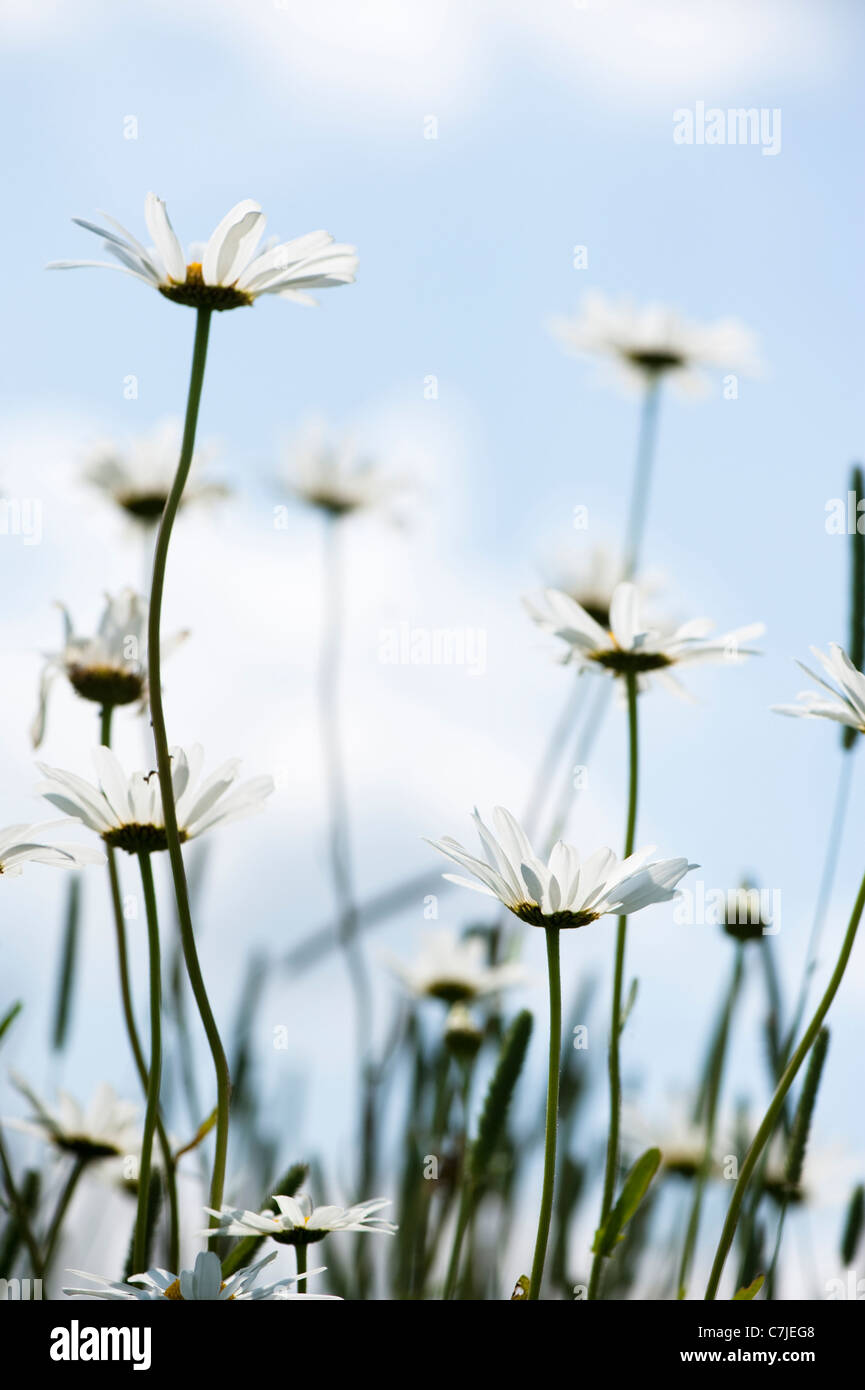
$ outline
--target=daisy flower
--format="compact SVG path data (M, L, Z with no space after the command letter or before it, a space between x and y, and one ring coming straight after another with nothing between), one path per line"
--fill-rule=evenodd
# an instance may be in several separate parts
M477 1054L483 1042L483 1031L471 1014L466 1004L461 1002L455 1002L449 1009L446 1020L444 1034L445 1044L455 1057L464 1062L471 1061Z
M554 554L551 560L545 562L541 571L548 580L546 587L563 592L582 607L602 627L609 628L612 598L617 586L626 579L625 560L619 549L607 544L597 544L587 552L581 548L578 553L573 545ZM648 601L663 587L660 575L641 575L633 580L642 597Z
M151 192L145 199L145 220L152 246L145 246L109 215L100 213L108 229L77 217L72 221L102 239L102 248L114 261L62 261L50 263L50 270L95 266L120 270L141 280L173 302L197 309L223 311L253 304L260 295L273 295L305 304L316 303L305 291L314 288L326 288L354 282L357 263L354 247L336 243L327 231L317 231L281 244L268 243L259 251L266 221L258 203L247 199L236 204L219 223L206 244L194 243L185 254L168 218L164 202Z
M125 1282L112 1281L105 1277L72 1269L70 1273L94 1282L98 1288L63 1288L66 1295L121 1301L156 1301L164 1298L175 1301L247 1301L300 1299L301 1295L289 1290L299 1277L291 1276L267 1285L253 1287L261 1270L276 1258L277 1252L270 1254L254 1265L240 1269L224 1281L219 1257L214 1252L198 1252L193 1268L174 1274L159 1268L151 1268L144 1274L133 1275ZM303 1295L303 1301L316 1300L341 1301L335 1295Z
M324 426L316 420L309 425L287 451L287 469L282 480L290 493L300 501L325 513L332 518L341 518L359 511L386 507L405 485L400 480L392 477L370 459L359 453L353 440L347 436L335 441L328 439Z
M48 693L56 677L62 675L66 677L76 694L107 709L138 702L143 710L146 705L146 661L147 601L126 588L118 596L107 595L105 608L95 635L90 637L76 635L68 610L60 603L64 632L62 650L47 656L40 683L38 711L31 727L33 746L38 747L44 738ZM163 643L163 657L188 634L182 632L169 643Z
M578 356L600 358L612 363L624 383L644 387L663 378L671 380L683 394L697 395L706 392L706 368L723 369L755 375L760 369L754 336L744 325L730 318L703 325L687 321L675 309L654 303L639 308L626 301L616 302L597 292L586 296L580 311L574 317L558 316L550 322L550 330L566 350Z
M626 915L652 904L673 900L677 884L689 870L696 867L683 858L648 862L655 847L648 847L620 861L611 850L603 848L581 861L578 850L560 841L553 848L548 863L536 856L526 835L512 814L500 806L493 814L494 834L484 823L476 810L473 815L485 858L476 858L450 837L427 843L468 871L478 882L451 873L443 876L450 881L497 899L522 921L539 927L580 928L606 914Z
M854 666L846 652L837 644L831 643L828 656L813 646L812 651L831 680L825 680L802 663L798 663L824 694L811 690L800 693L797 697L799 704L773 706L774 712L806 718L825 718L865 733L865 675Z
M32 1134L50 1144L60 1152L90 1161L128 1156L140 1152L141 1136L138 1120L139 1109L137 1105L120 1099L110 1085L103 1083L97 1089L87 1110L65 1092L58 1092L57 1110L52 1111L35 1095L21 1078L12 1076L13 1083L33 1108L33 1117L29 1120L8 1119L5 1123L21 1132Z
M309 1195L301 1194L296 1197L274 1195L272 1199L277 1208L276 1212L268 1210L259 1213L224 1206L221 1210L204 1209L221 1220L219 1226L199 1233L210 1237L216 1234L234 1236L268 1236L279 1243L300 1246L316 1243L334 1231L351 1231L395 1234L396 1226L374 1215L390 1203L388 1199L373 1199L345 1208L334 1206L315 1207Z
M417 957L410 965L391 957L387 965L410 993L419 998L437 998L448 1004L478 1000L525 982L526 972L517 964L488 965L486 945L477 935L459 939L453 932L443 929L427 934Z
M686 1105L683 1098L676 1098L671 1101L665 1121L649 1120L635 1108L629 1107L623 1114L623 1128L629 1145L639 1152L649 1147L657 1147L661 1150L663 1167L670 1175L690 1180L697 1177L703 1165L706 1147L706 1130L704 1125L695 1121L692 1108ZM716 1134L712 1146L710 1176L720 1173L721 1159L729 1142Z
M546 589L542 601L524 600L527 611L540 628L564 641L568 645L563 661L610 672L614 676L634 675L644 678L652 674L678 693L683 693L680 685L670 674L670 667L712 661L737 661L755 653L742 644L758 637L765 631L762 623L753 624L710 639L713 624L707 619L690 620L667 635L648 630L641 620L639 591L635 583L618 584L612 596L609 627L604 627L581 605L560 590Z
M56 806L98 833L107 844L132 854L156 852L167 848L160 784L155 772L126 774L113 751L104 747L94 750L93 758L99 782L95 785L74 774L37 763L45 779L35 790ZM178 747L171 750L173 791L181 843L197 837L209 829L263 809L264 801L275 789L271 776L260 776L247 781L230 791L238 775L239 759L223 764L203 782L199 782L204 758L202 746L194 745L187 752Z
M174 478L181 449L182 423L170 418L149 431L123 444L112 441L102 442L93 448L86 463L84 479L97 488L135 524L149 531L160 521ZM201 477L207 456L206 451L198 450L193 455L190 479L185 487L180 506L186 508L191 502L215 500L229 495L227 486Z
M69 819L64 819L34 824L20 823L0 829L0 874L9 877L20 876L27 861L60 867L73 868L105 862L105 855L88 847L67 843L51 845L41 843L38 838L47 830L60 825L71 825Z

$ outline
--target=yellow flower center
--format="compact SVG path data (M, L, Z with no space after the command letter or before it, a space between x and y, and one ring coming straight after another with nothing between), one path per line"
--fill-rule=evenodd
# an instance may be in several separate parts
M182 283L169 278L168 282L159 286L160 293L173 302L197 309L208 309L219 312L253 304L253 296L235 286L211 285L205 282L201 263L193 262L186 266L186 278Z

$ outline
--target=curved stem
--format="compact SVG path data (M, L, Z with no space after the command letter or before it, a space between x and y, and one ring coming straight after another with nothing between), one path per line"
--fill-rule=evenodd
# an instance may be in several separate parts
M770 1138L791 1086L800 1068L816 1038L841 983L853 946L865 903L865 875L863 877L834 971L818 1006L799 1044L788 1063L746 1156L733 1192L705 1295L705 1300L713 1300L716 1295L726 1259L733 1241L746 1188L764 1147Z
M708 1074L704 1099L705 1113L705 1141L700 1167L695 1176L693 1198L679 1270L678 1298L685 1299L688 1279L698 1236L705 1187L711 1171L718 1105L733 1013L743 976L744 945L737 941L732 975L709 1059Z
M456 1286L462 1246L471 1215L474 1195L472 1178L469 1159L469 1108L472 1074L472 1061L468 1060L464 1062L463 1090L462 1098L463 1120L462 1151L460 1164L459 1185L461 1194L454 1236L446 1277L443 1297L446 1302L453 1297Z
M818 893L817 904L814 915L799 992L791 1024L783 1050L783 1061L787 1060L804 1015L809 987L817 964L817 950L831 899L846 817L852 778L853 759L850 750L843 752L830 831Z
M613 1206L618 1168L621 1097L620 1062L620 1046L622 1003L627 925L627 915L618 917L608 1059L610 1116L601 1211L599 1226L604 1224ZM627 689L629 742L629 791L624 858L630 857L634 850L638 796L639 766L637 699L637 675L630 673L625 677ZM589 1299L597 1298L604 1256L596 1252L593 1261L588 1294Z
M625 552L624 579L632 579L638 568L647 513L655 450L661 377L657 372L647 376L641 411L634 479L627 526Z
M79 1156L74 1159L72 1167L59 1199L47 1237L42 1262L41 1275L47 1274L73 1194L88 1162L88 1157Z
M122 1010L132 1053L145 1097L149 1088L149 1074L137 1028L132 997L124 916L116 849L106 845L111 900L115 931ZM178 1269L180 1260L180 1233L175 1161L161 1115L157 1115L156 1126L165 1172L169 1206L169 1269ZM111 747L112 707L105 707L101 717L101 745Z
M157 908L150 854L142 852L138 856L145 902L148 938L149 961L151 1052L146 1106L138 1180L138 1204L133 1246L133 1272L144 1273L147 1265L148 1223L152 1145L158 1115L162 1057L161 1034L161 962Z
M550 1023L548 1075L545 1133L543 1186L537 1234L530 1280L529 1299L539 1301L551 1221L555 1179L561 1046L561 980L560 975L559 928L548 926L545 930L548 968Z
M207 351L211 310L197 310L195 337L181 453L175 478L163 512L156 543L148 622L148 685L166 838L176 898L178 921L187 973L212 1056L217 1084L217 1119L214 1158L209 1205L218 1211L222 1204L227 1154L230 1096L230 1074L225 1052L210 1004L200 967L192 922L188 890L178 829L171 774L171 764L162 699L161 678L160 625L166 565L172 530L192 461ZM210 1225L217 1224L218 1218L210 1217Z

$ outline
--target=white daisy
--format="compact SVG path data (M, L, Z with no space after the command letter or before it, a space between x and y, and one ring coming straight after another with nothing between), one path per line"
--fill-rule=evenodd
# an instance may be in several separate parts
M329 439L322 422L312 421L287 450L287 468L283 478L284 484L297 499L330 515L338 518L363 510L386 508L405 486L402 481L389 475L370 459L358 453L354 440L347 436L335 441Z
M539 927L579 928L606 914L627 915L654 903L673 900L677 883L694 866L682 858L647 863L655 847L648 847L620 861L610 849L600 849L581 862L577 849L558 841L546 863L536 855L518 822L509 811L497 806L493 816L495 835L484 823L476 810L473 814L485 857L478 859L450 837L428 843L472 874L479 882L448 873L443 876L451 882L494 897L523 921Z
M126 774L113 752L105 747L94 750L93 758L98 777L98 786L72 773L37 763L46 780L35 789L47 800L98 833L108 845L132 853L160 851L166 848L163 807L157 772ZM264 775L248 780L228 794L238 775L239 759L226 762L199 785L204 756L201 745L193 745L187 753L181 748L171 749L173 787L180 841L194 839L218 824L224 824L260 810L275 787L272 777Z
M580 356L599 357L612 361L618 373L630 385L643 386L667 377L685 394L701 394L706 390L706 368L725 369L755 376L760 369L755 341L751 332L735 319L724 319L705 326L689 322L673 309L656 303L638 308L626 301L615 302L596 292L586 295L580 311L573 317L559 316L550 321L551 331L567 350Z
M199 309L222 311L252 304L260 295L273 295L305 304L316 303L305 291L312 288L325 288L354 282L358 261L353 246L335 243L331 234L320 230L281 244L269 243L257 254L266 223L258 202L242 200L226 214L206 244L194 243L185 254L168 218L164 202L149 192L145 202L145 220L153 246L147 248L108 214L99 213L112 231L80 218L73 221L102 239L103 249L117 261L55 261L47 268L58 269L97 266L121 270L147 283L173 302Z
M831 643L828 656L813 646L812 651L836 685L827 682L802 663L798 663L806 673L830 698L813 691L801 692L797 697L799 704L773 706L774 711L787 715L808 718L826 718L865 733L865 675L854 666L846 652L837 644Z
M47 655L40 683L38 711L31 727L33 746L38 748L44 737L48 694L54 680L59 674L66 677L77 695L106 709L138 702L143 710L146 705L147 682L146 665L147 601L127 588L116 596L106 595L106 605L95 636L87 637L74 634L71 617L64 605L58 603L63 618L64 638L62 651ZM162 645L163 657L188 634L182 633Z
M192 1269L184 1270L178 1275L159 1268L151 1268L144 1274L132 1275L129 1281L119 1282L78 1270L68 1271L101 1286L96 1288L63 1288L66 1295L121 1301L153 1301L165 1298L174 1301L250 1301L295 1299L341 1301L334 1295L301 1295L289 1290L298 1278L296 1274L257 1288L253 1287L260 1271L278 1256L275 1251L254 1265L239 1270L224 1281L219 1257L214 1252L198 1252Z
M100 852L91 848L68 843L50 845L44 844L38 839L46 830L71 823L69 819L64 819L32 824L22 823L0 828L0 875L12 877L21 875L25 862L40 863L59 867L74 868L105 862L105 856Z
M526 971L517 963L489 966L486 960L487 951L484 942L476 936L457 938L453 932L443 929L427 933L417 958L409 965L391 956L387 959L388 966L410 993L420 998L427 997L439 999L449 1004L480 999L525 982Z
M141 1133L138 1121L139 1108L136 1104L120 1099L112 1087L105 1082L98 1087L88 1108L84 1109L74 1098L64 1092L58 1092L57 1110L52 1111L35 1095L21 1078L12 1076L13 1083L29 1102L34 1112L31 1120L8 1119L3 1122L22 1132L32 1134L51 1144L60 1152L89 1160L109 1159L137 1154L140 1150Z
M600 543L588 550L571 545L556 551L544 561L541 570L546 580L546 587L563 592L575 601L603 627L609 627L611 600L617 586L627 579L624 557L619 549L611 545ZM644 600L650 601L665 585L658 573L635 576L634 582Z
M445 1024L444 1039L449 1050L461 1061L470 1061L476 1056L483 1042L483 1030L473 1017L465 1003L456 1002L449 1008Z
M690 1180L698 1176L703 1165L706 1147L706 1126L694 1120L693 1105L687 1105L683 1097L671 1099L665 1119L649 1118L631 1105L623 1109L622 1126L628 1146L640 1152L649 1147L657 1147L661 1150L663 1167L671 1175ZM718 1136L716 1127L709 1172L714 1176L721 1172L721 1161L731 1142Z
M562 591L547 589L541 601L524 600L527 611L540 628L568 643L563 661L607 671L616 676L636 675L642 678L652 674L680 694L682 688L670 675L669 667L711 661L738 661L755 652L742 645L764 633L764 625L759 623L740 628L713 639L708 638L713 626L709 619L697 619L684 623L667 636L647 629L641 620L639 590L634 583L622 583L616 587L611 602L609 627L605 628L584 608Z
M175 476L182 441L182 423L174 418L162 422L152 430L123 443L107 440L93 446L86 463L85 480L100 490L135 524L149 530L158 525ZM184 490L180 504L184 509L192 502L217 500L228 495L228 487L201 476L209 453L204 450L195 450L191 466L191 477Z
M268 1236L279 1243L304 1246L316 1243L334 1231L350 1231L395 1234L396 1226L374 1215L390 1203L388 1199L373 1199L345 1208L330 1206L315 1207L308 1195L302 1194L296 1197L274 1195L272 1199L278 1208L276 1212L266 1210L259 1213L247 1210L224 1207L220 1210L204 1209L221 1220L219 1226L199 1233L208 1236L216 1234L235 1236Z

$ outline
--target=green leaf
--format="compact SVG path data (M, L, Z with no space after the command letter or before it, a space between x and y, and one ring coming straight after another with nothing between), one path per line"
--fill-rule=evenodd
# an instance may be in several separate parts
M812 1047L799 1101L794 1117L788 1147L785 1174L785 1184L792 1193L800 1185L811 1121L829 1042L829 1031L824 1027L820 1031Z
M760 1274L748 1286L740 1288L734 1295L732 1301L748 1301L753 1300L760 1291L763 1285L766 1275Z
M593 1252L608 1257L613 1253L615 1247L623 1237L624 1228L634 1215L643 1200L660 1164L661 1154L659 1148L650 1148L637 1160L626 1177L621 1194L602 1227L596 1233Z
M865 1187L860 1183L853 1191L847 1210L841 1244L841 1256L844 1266L850 1266L855 1258L861 1237L865 1215Z
M638 992L638 979L634 978L631 982L626 1000L621 1011L619 1028L620 1034L624 1031L627 1023L636 1001Z
M23 1002L19 1000L14 1004L11 1007L0 1021L0 1042L8 1030L23 1008Z
M471 1152L471 1179L475 1184L481 1182L486 1174L504 1129L510 1103L525 1060L532 1029L532 1015L524 1009L516 1017L504 1037L497 1064L488 1088L479 1123L478 1135Z
M518 1278L511 1296L510 1301L524 1301L528 1300L530 1289L530 1279L527 1275L522 1275Z
M78 874L72 874L69 879L67 900L56 998L52 1045L54 1051L62 1051L68 1039L72 1000L75 984L80 946L80 918L81 880Z

